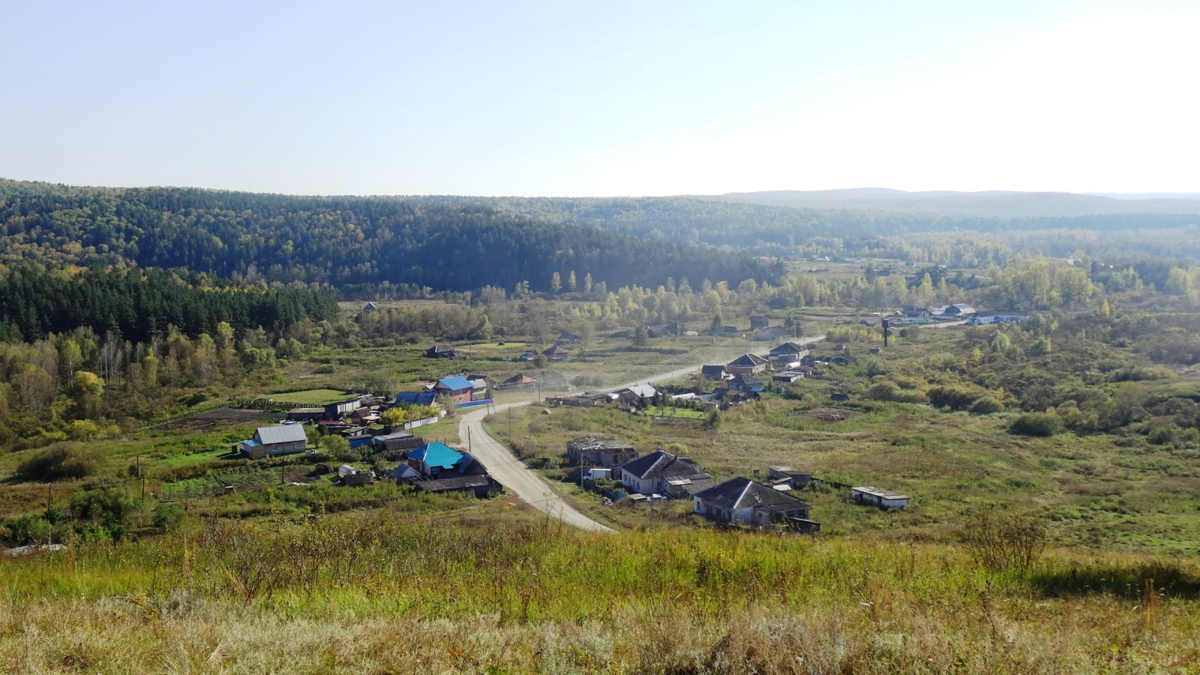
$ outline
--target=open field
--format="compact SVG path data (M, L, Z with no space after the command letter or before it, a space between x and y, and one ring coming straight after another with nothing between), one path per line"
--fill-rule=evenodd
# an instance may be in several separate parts
M848 403L834 403L827 398L833 390L855 389L860 375L850 369L833 369L822 379L805 380L789 388L787 396L774 395L721 414L719 427L654 425L650 419L613 410L556 408L547 416L533 409L489 418L487 428L552 480L563 480L575 467L563 465L566 442L579 434L609 436L632 442L642 453L661 447L693 459L720 480L736 475L750 476L774 465L789 465L839 483L877 486L913 496L910 512L890 513L855 506L842 491L803 492L800 496L813 505L813 519L822 522L823 534L901 540L922 539L949 541L971 511L989 505L1030 515L1045 523L1056 543L1093 548L1184 553L1200 552L1200 455L1187 446L1157 445L1127 435L1066 433L1047 438L1012 435L1007 429L1019 412L982 415L941 411L929 405L865 400L856 393ZM960 330L924 331L916 342L897 341L879 360L923 358L956 348ZM645 522L645 515L629 517L618 508L600 506L598 497L561 482L563 492L594 518L616 526Z
M986 572L956 547L916 543L899 545L714 531L632 531L618 537L577 532L497 501L452 514L427 514L389 510L325 517L300 527L275 518L262 524L227 522L135 543L82 546L68 554L38 555L0 565L0 582L8 591L0 609L0 664L12 671L268 670L298 672L527 672L949 672L982 673L1194 670L1200 663L1200 568L1181 559L1052 551L1032 569L1009 573Z
M318 407L346 399L348 394L343 390L321 388L309 390L265 394L263 398L269 398L280 403L293 404L299 406L313 406Z

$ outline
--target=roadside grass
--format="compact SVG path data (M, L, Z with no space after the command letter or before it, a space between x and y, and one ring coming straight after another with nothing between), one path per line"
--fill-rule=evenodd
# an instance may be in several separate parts
M293 526L285 516L253 521L221 520L138 542L74 547L68 552L15 559L0 567L0 580L7 592L0 602L0 662L13 671L77 670L380 671L731 672L963 672L970 673L1195 670L1200 664L1200 568L1192 558L1052 550L1030 570L986 573L957 546L913 542L883 547L872 541L756 534L736 531L660 529L605 535L576 532L539 515L494 502L458 513L413 513L387 509L330 516Z

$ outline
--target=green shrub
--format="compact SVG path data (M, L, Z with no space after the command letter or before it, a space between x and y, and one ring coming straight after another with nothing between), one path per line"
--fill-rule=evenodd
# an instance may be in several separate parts
M1056 415L1052 413L1027 413L1019 416L1010 424L1009 432L1018 435L1049 437L1061 432L1063 428L1062 420Z
M100 462L95 453L76 450L61 444L57 444L37 452L17 466L15 473L20 479L46 482L65 479L80 479L90 476L98 470Z
M973 414L991 414L1000 412L1004 410L1004 404L992 396L985 396L976 400L967 410Z

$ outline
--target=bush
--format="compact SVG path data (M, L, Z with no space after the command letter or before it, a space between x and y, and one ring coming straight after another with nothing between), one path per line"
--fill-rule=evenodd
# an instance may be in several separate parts
M154 524L156 528L163 532L174 530L181 524L185 516L185 512L180 506L169 503L161 502L156 506Z
M959 536L977 564L991 571L1024 571L1033 566L1044 550L1047 538L1045 530L1041 523L1027 516L995 511L991 509L981 509L972 515L964 525Z
M122 491L117 488L82 490L73 494L69 501L70 510L76 520L88 522L105 527L114 532L122 531L127 518L133 510L133 503L125 497Z
M1049 437L1061 432L1063 428L1062 420L1057 415L1050 413L1027 413L1019 416L1010 424L1009 432L1017 435Z
M24 480L31 480L47 482L65 479L80 479L92 475L98 470L100 462L95 453L74 450L65 445L54 445L38 452L18 465L15 472L18 477Z
M1004 410L1004 405L1000 401L993 397L989 396L985 396L976 400L967 410L973 414L991 414L1000 412Z
M938 407L946 407L952 410L963 410L972 406L978 398L978 393L959 386L938 386L931 388L928 392L929 402Z

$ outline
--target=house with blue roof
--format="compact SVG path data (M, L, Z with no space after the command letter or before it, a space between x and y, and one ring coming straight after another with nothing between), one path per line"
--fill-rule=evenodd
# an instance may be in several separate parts
M432 390L437 396L445 395L450 397L455 404L471 402L474 389L473 383L464 376L453 376L439 379L435 384Z
M435 476L445 472L455 471L464 460L463 454L440 442L433 442L411 451L407 455L408 464L415 469L423 476Z
M405 391L397 393L395 400L398 405L408 406L423 405L431 405L436 402L437 394L435 391Z
M407 453L407 463L423 477L443 479L465 476L486 475L486 469L469 453L461 452L439 442L433 442Z

